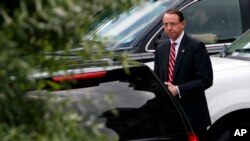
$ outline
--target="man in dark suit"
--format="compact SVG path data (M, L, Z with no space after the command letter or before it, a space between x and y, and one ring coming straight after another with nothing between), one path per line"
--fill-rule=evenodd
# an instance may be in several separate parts
M187 116L189 118L190 122L193 127L195 132L200 139L202 141L206 139L207 128L211 123L209 112L205 95L205 90L211 86L213 82L213 74L211 62L205 46L203 42L194 39L187 35L184 31L185 26L185 22L183 14L179 11L174 9L170 9L164 14L163 19L163 24L165 33L170 37L156 47L154 72L166 86L172 94L178 100Z

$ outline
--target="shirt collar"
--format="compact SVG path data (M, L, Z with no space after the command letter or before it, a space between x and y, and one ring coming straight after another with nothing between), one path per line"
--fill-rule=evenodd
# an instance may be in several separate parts
M174 41L171 40L171 44L174 42L178 44L179 46L184 35L184 31L182 31L181 35Z

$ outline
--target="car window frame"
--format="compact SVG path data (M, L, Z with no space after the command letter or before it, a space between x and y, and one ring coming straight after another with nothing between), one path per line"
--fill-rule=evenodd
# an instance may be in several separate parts
M243 13L249 13L250 13L248 7L249 9L250 5L246 4L246 0L245 2L241 2L241 0L239 0L241 16L242 18L242 31L243 29L242 33L244 33L250 26L249 16ZM228 42L220 43L207 44L205 45L207 49L209 54L211 55L215 54L220 53L223 48L228 46L233 42L229 41ZM150 49L150 46L154 44L157 39L156 39L159 34L163 34L160 32L163 32L163 26L161 26L153 35L148 41L146 44L145 49L146 52L153 53L155 52L155 49ZM196 0L189 3L184 6L182 6L179 10L181 11L190 5L194 4L195 3L200 1ZM248 3L250 3L250 0L247 0ZM249 11L247 12L246 11L247 9ZM241 12L244 10L245 12ZM249 22L246 22L247 21Z

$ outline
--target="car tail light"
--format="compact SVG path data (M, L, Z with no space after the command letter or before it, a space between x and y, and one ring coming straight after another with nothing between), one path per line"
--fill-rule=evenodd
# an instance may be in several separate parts
M195 133L193 132L189 132L188 135L188 141L199 141L199 140Z
M66 75L62 76L52 77L52 80L58 82L70 80L77 80L86 79L97 78L104 77L106 74L106 72L102 71L104 72L98 72L88 73L80 74Z

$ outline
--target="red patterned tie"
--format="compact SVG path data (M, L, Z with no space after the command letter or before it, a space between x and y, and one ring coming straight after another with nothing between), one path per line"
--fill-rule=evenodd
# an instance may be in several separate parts
M172 43L170 49L169 65L168 68L168 82L172 83L173 81L173 75L175 63L175 47L177 43Z

